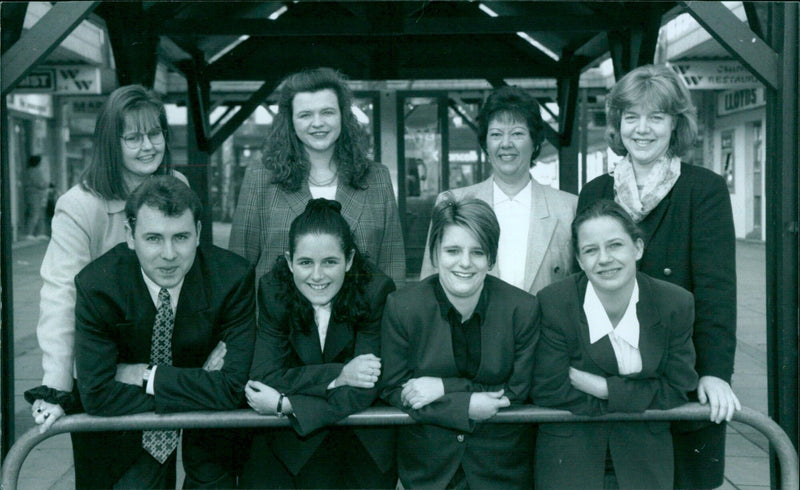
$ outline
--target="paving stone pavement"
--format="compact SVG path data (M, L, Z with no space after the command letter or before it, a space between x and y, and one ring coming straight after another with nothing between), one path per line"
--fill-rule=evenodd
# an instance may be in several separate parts
M736 393L744 405L767 414L765 260L764 243L740 240L737 244L738 306L737 349L733 382ZM41 356L35 336L35 331L41 282L38 271L46 246L45 241L15 244L13 252L15 351L15 381L16 435L21 435L33 426L28 405L21 396L24 390L40 384L42 371L40 361ZM769 489L768 445L765 437L747 426L734 423L728 429L725 481L721 489ZM21 470L18 488L22 490L59 489L75 488L69 436L64 434L49 439L36 447L27 458ZM226 247L229 225L214 222L214 243Z

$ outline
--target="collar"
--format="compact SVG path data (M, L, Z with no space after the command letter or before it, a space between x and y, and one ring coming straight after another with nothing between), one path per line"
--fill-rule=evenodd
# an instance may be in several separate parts
M140 268L144 280L153 303L157 308L159 303L158 298L159 293L162 288L148 277L145 273L143 269ZM166 289L170 295L170 301L173 312L176 311L179 296L185 277L175 287Z
M493 191L493 202L494 206L507 202L511 202L518 203L526 208L530 208L532 197L532 185L533 177L531 177L526 186L522 189L514 196L510 197L501 190L494 179L492 179Z
M638 318L636 314L636 305L639 299L638 281L636 281L626 310L616 328L613 327L591 282L588 282L583 306L589 328L590 342L593 344L612 332L619 338L624 340L633 347L638 348L640 331Z
M440 309L441 316L444 320L448 320L451 310L457 319L461 319L462 322L469 320L461 317L461 315L448 299L444 290L437 276L434 282L434 291L436 299ZM485 280L479 299L472 316L477 316L480 324L486 316L486 312L489 296L487 285Z

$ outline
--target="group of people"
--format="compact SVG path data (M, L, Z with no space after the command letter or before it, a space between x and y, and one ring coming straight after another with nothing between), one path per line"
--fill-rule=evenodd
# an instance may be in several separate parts
M112 415L249 408L260 414L288 417L288 428L236 430L158 430L72 434L77 488L175 488L178 442L181 438L186 488L396 488L449 488L712 488L723 483L725 421L741 406L730 385L733 368L736 305L733 219L725 181L709 170L680 162L697 134L695 110L683 84L669 68L644 65L620 79L607 98L609 145L624 158L611 172L585 185L578 197L535 183L530 172L544 140L544 125L534 98L518 88L504 87L490 94L479 114L479 138L494 171L487 181L440 195L433 210L420 281L406 285L403 237L388 169L366 157L364 136L351 110L352 96L341 74L323 67L289 75L281 85L279 110L264 144L263 161L247 168L227 250L199 244L201 203L182 175L170 167L165 110L156 97L140 86L124 86L111 94L98 117L93 158L78 185L58 199L45 258L38 335L43 354L43 384L25 393L42 431L67 412ZM672 408L692 400L711 405L708 423L667 422L486 424L504 406L527 403L590 415ZM344 427L335 423L374 404L388 404L407 412L417 423L399 427Z

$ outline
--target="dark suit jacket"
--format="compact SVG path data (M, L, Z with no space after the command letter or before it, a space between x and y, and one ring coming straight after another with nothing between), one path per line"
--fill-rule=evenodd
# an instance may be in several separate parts
M451 328L447 318L443 318L433 289L440 276L434 275L390 295L385 309L382 330L382 345L384 380L382 398L423 424L401 427L398 437L398 469L401 481L406 488L444 488L461 464L471 488L518 488L531 486L532 425L482 424L469 419L468 412L471 392L503 390L512 403L522 403L529 395L538 330L535 323L537 298L492 276L486 276L484 287L488 294L486 313L481 329L481 362L474 380L460 378L453 353ZM409 379L424 376L440 377L444 381L445 395L419 410L404 407L400 399L403 384Z
M248 378L255 334L254 269L242 258L220 248L199 249L194 263L185 277L176 309L172 344L173 366L158 365L154 379L155 396L146 395L142 387L114 381L117 363L149 363L152 332L156 308L148 291L135 253L123 242L84 268L75 278L77 292L75 352L79 392L86 412L93 415L111 416L153 411L161 413L201 410L228 410L237 408L243 399L243 388ZM124 432L123 447L117 447L120 464L127 468L141 448L141 431ZM202 369L203 363L220 340L226 343L227 352L222 370L209 372Z
M260 381L287 395L291 402L294 414L293 426L297 434L290 431L274 431L273 449L278 458L296 475L327 436L328 431L323 429L354 413L364 410L377 399L377 389L354 388L346 386L328 390L327 386L340 374L344 365L356 356L371 353L380 358L380 322L387 295L395 289L392 280L372 266L366 293L371 312L369 321L359 326L338 322L332 316L327 330L324 352L320 347L319 333L315 326L311 326L308 333L293 330L286 320L287 310L279 296L284 286L271 272L260 279L258 298L259 311L258 330L251 379ZM382 471L388 470L394 464L394 429L354 429L355 433Z
M653 277L676 284L692 292L695 298L695 315L693 339L697 357L695 368L699 376L713 375L730 383L734 367L737 303L735 253L735 234L729 193L723 178L706 168L682 163L681 174L670 193L639 224L645 234L645 250L638 269ZM721 485L723 476L725 437L724 424L715 428L707 427L710 422L681 422L674 424L678 483L687 487L713 488ZM579 197L578 214L597 199L614 199L613 176L603 175L584 185ZM681 454L690 455L691 461L685 462ZM689 400L697 400L697 394L692 392ZM704 426L704 432L693 432Z
M291 222L302 213L312 196L306 181L298 191L288 192L272 182L272 174L260 162L249 166L244 177L231 230L229 249L256 264L256 275L260 278L270 270L276 258L288 250L288 232ZM395 198L388 170L385 166L375 163L368 174L365 189L355 189L340 181L336 193L336 200L342 204L342 214L352 229L359 249L363 252L400 286L405 283L405 257L403 237Z
M693 293L695 300L694 343L697 355L696 370L700 376L711 375L730 382L733 372L736 341L736 300L735 235L729 193L722 177L705 168L682 163L680 176L671 191L653 211L639 223L645 235L644 255L639 262L639 270L653 277L679 285ZM614 199L613 177L604 174L585 185L579 196L578 213L599 199Z
M639 291L637 314L640 324L639 348L642 359L642 372L631 375L620 375L616 358L608 335L591 345L589 338L589 329L583 306L588 280L582 271L541 290L539 294L539 319L542 336L536 350L537 361L533 378L532 399L536 405L566 409L581 415L598 415L609 412L639 412L649 409L669 409L688 402L687 393L696 388L698 378L694 370L695 355L691 337L694 309L692 294L679 287L637 272ZM560 447L573 451L579 448L604 454L610 444L615 467L635 461L642 472L645 464L655 474L672 482L672 462L668 422L643 425L625 424L546 424L540 425L537 453L553 453L550 447L542 447L555 437ZM602 400L572 387L569 378L569 367L606 377L608 384L609 400ZM537 463L537 482L549 480L541 471L560 471L557 466ZM668 446L659 454L666 455L668 463L659 459L650 460L641 456L657 450L659 444Z

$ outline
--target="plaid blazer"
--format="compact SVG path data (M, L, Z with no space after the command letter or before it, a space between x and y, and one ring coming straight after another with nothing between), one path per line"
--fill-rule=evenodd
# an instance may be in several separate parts
M274 261L288 249L288 233L291 222L304 211L306 205L312 197L307 182L303 182L301 189L294 192L288 192L272 182L271 173L260 162L250 165L244 176L230 235L229 249L256 264L256 277L259 278L270 270ZM362 252L399 286L405 283L405 262L404 245L398 211L388 169L383 165L374 163L368 175L365 189L355 189L341 182L337 187L336 198L342 205L342 214L354 232L356 243Z

